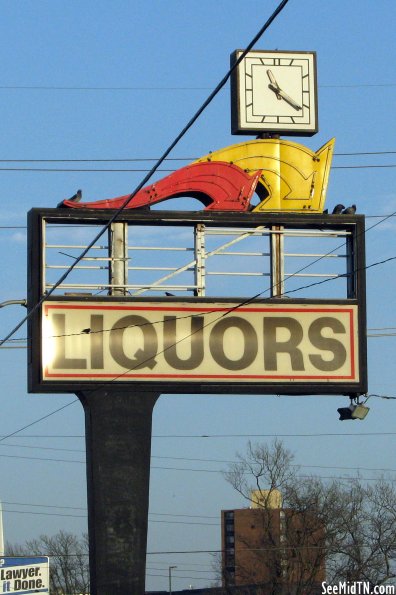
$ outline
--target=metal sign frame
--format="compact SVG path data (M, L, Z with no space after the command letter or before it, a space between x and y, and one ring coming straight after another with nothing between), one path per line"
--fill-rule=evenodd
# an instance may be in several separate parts
M255 306L291 307L300 308L315 306L319 309L347 307L356 309L357 328L358 368L357 381L306 381L302 378L248 382L231 378L229 382L191 380L187 382L168 379L141 381L117 381L117 378L92 380L47 380L43 378L41 361L42 345L42 307L36 307L45 292L43 285L44 274L43 223L60 225L76 224L93 225L106 224L112 216L112 211L103 211L47 209L34 209L29 213L28 238L29 255L28 278L28 308L33 311L29 321L29 392L62 393L88 391L108 390L175 393L258 394L343 394L356 396L367 392L366 314L365 295L365 246L364 215L281 214L205 212L136 211L124 211L117 220L132 226L195 226L202 223L206 226L250 228L257 226L268 226L282 228L315 230L320 229L337 230L346 229L349 234L347 238L347 299L287 299L276 296L282 293L279 270L272 270L272 278L275 289L271 298L252 300L251 304ZM107 296L66 296L52 295L45 299L44 304L62 303L71 305L83 302L88 306L105 302L114 305L121 302L127 305L157 303L169 304L169 297L130 297L118 287L119 279L115 278L113 282L118 290ZM187 304L209 308L215 303L234 307L246 303L246 298L213 298L203 297L199 294L193 297L172 297L172 304ZM276 235L271 249L276 251L280 237Z

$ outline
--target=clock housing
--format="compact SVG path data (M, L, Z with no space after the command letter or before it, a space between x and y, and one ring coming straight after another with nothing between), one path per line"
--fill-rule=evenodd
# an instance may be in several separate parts
M250 51L233 71L231 79L231 110L232 134L250 134L269 133L302 136L311 136L318 132L317 87L316 52L286 51ZM235 65L244 50L236 50L231 56L231 66Z

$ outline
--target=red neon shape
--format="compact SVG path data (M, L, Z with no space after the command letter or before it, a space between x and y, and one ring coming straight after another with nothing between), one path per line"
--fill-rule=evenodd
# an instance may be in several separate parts
M149 206L175 197L186 196L198 199L205 205L205 211L213 210L226 211L248 211L249 204L261 174L261 170L256 171L252 176L234 164L217 161L199 163L186 166L152 184L141 189L124 208L130 209ZM127 199L128 195L87 203L64 200L62 206L74 208L95 209L119 209Z

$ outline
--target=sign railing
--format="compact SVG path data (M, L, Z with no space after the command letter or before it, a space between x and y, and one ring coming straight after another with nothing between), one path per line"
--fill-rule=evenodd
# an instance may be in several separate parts
M344 229L290 229L284 226L275 229L271 226L243 227L214 227L197 223L190 226L188 238L184 228L171 229L168 237L164 234L151 243L142 235L133 233L131 240L132 244L125 247L125 259L110 254L110 245L95 245L74 269L73 274L57 288L57 295L74 290L78 292L108 292L110 296L113 285L110 276L110 272L115 263L125 263L124 279L117 279L117 285L125 294L136 297L142 295L156 295L167 292L193 296L228 295L230 285L225 285L222 293L222 279L241 279L239 289L243 297L247 291L255 294L259 290L266 291L259 279L277 277L277 292L268 285L270 295L283 295L287 290L288 280L292 278L332 279L345 278L347 274L345 262L349 259L345 241L351 237L351 231ZM44 244L43 255L43 293L51 290L59 273L67 270L71 263L88 244L53 241ZM51 222L45 222L46 227L45 236L56 234L60 226L51 226ZM175 240L177 236L188 242L188 246L177 246ZM318 250L318 242L329 247L327 252ZM141 244L136 243L135 235L141 235ZM315 270L317 261L321 261L321 270ZM250 283L245 284L246 277Z

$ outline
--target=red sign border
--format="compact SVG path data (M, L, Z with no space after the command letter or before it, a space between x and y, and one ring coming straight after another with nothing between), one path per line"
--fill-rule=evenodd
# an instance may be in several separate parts
M349 315L350 351L351 375L326 376L312 375L275 375L271 374L257 375L239 375L232 373L212 375L186 374L149 374L125 372L117 375L106 373L91 373L87 374L79 373L70 374L64 373L49 373L47 367L43 371L43 381L57 380L61 381L70 379L92 381L99 379L111 379L115 382L121 378L150 381L169 380L180 383L184 381L195 380L208 383L225 379L238 381L251 380L295 381L314 380L323 382L344 381L358 382L360 380L356 377L355 354L356 356L354 317L354 307L343 307L336 308L329 306L314 307L294 306L281 307L278 305L271 307L261 305L253 306L241 306L237 309L246 312L308 312L343 313ZM182 306L178 307L172 306L160 306L152 307L145 305L120 305L110 305L54 304L47 302L43 306L45 317L50 309L105 310L136 311L155 311L162 312L166 311L193 312L229 312L229 307L220 307Z

